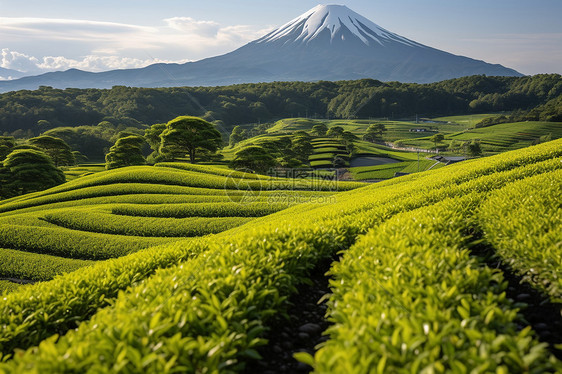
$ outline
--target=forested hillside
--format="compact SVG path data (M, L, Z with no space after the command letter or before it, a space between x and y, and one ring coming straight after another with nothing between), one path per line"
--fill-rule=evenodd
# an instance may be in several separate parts
M63 90L43 87L35 91L16 91L0 95L0 130L10 136L17 130L21 136L36 134L52 127L65 126L96 125L105 119L115 125L140 127L166 121L177 116L186 114L200 116L210 121L223 124L227 130L238 124L266 122L281 118L300 116L339 118L358 118L379 117L400 118L417 115L427 116L508 111L525 111L518 114L530 120L562 120L561 107L562 77L556 74L525 77L497 77L475 76L456 79L430 84L407 84L396 82L385 83L374 80L305 83L301 82L281 82L237 85L221 87L140 88L117 86L110 89L69 89Z

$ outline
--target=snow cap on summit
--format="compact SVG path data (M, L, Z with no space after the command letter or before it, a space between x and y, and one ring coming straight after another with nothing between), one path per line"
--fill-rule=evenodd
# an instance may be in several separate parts
M422 45L384 29L371 21L343 5L329 4L331 5L318 5L265 36L257 41L259 43L275 41L291 35L298 35L292 42L299 42L306 43L314 39L326 29L330 32L332 40L337 37L342 33L344 28L350 31L353 35L361 40L364 44L369 45L373 42L383 45L387 42L399 42L408 45L422 47Z

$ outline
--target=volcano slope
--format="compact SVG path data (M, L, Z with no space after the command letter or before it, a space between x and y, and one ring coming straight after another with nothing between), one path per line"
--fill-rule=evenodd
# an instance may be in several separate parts
M264 332L292 307L287 300L321 260L336 258L329 273L331 290L327 317L332 323L328 337L313 356L303 353L296 356L319 372L534 372L562 371L555 347L542 343L519 311L524 306L506 297L507 274L488 265L473 249L483 245L532 286L555 301L560 299L561 267L555 265L561 256L562 140L394 179L335 195L336 199L300 204L216 234L141 249L117 259L102 261L40 284L24 286L0 299L0 345L3 355L0 373L36 372L242 372L247 362L258 358L256 349L266 344ZM16 204L50 196L45 193L2 204ZM22 214L32 214L34 206L21 206ZM88 179L76 180L87 189Z

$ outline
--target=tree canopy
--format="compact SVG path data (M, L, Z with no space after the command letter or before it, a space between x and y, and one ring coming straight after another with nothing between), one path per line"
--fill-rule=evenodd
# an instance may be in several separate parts
M277 162L274 156L265 148L258 146L248 146L237 152L230 166L234 169L242 170L243 169L259 173L264 173L277 165Z
M50 157L41 151L30 149L17 149L10 153L3 162L3 168L4 184L1 189L8 192L9 194L16 195L42 190L52 187L65 182L65 176L63 172L56 167Z
M51 127L70 126L94 126L107 120L116 126L141 128L145 125L164 122L177 116L188 114L202 117L210 121L224 124L228 130L238 124L254 124L303 115L307 113L323 118L366 118L375 117L402 118L418 114L422 116L441 116L465 113L484 113L522 110L527 120L562 121L562 77L556 73L522 77L504 77L472 76L428 84L416 84L393 82L382 82L370 79L334 82L280 82L211 87L142 88L118 86L108 89L54 89L46 86L34 91L24 90L0 94L0 122L5 135L12 135L17 131L21 138L30 130L35 137L45 126L37 126L38 121L48 121ZM66 139L72 147L92 158L89 154L75 147Z
M222 144L222 137L219 131L215 129L212 124L198 117L184 116L180 116L167 123L166 127L161 134L161 143L159 152L169 158L174 159L183 157L187 155L191 163L195 163L198 151L205 150L209 152L216 152Z
M158 152L161 144L161 140L160 136L166 128L166 123L157 123L159 124L154 124L145 130L144 135L145 140L154 151Z
M39 148L49 156L53 161L56 167L60 166L64 166L73 165L75 162L75 158L69 145L62 139L47 135L43 135L41 136L32 138L28 140L29 144Z
M0 136L0 161L4 160L7 155L12 152L13 149L16 145L15 139L12 137L4 136Z
M295 158L304 164L308 163L309 156L312 155L314 149L309 137L301 136L294 136L292 139L292 145L291 147Z
M111 169L128 166L138 165L142 165L146 163L146 161L142 153L142 147L145 143L145 139L143 137L136 135L130 135L118 139L115 144L111 147L109 152L106 156L106 169Z
M366 133L364 134L363 139L370 142L374 142L381 141L384 133L387 130L384 124L378 123L380 124L373 124L368 127Z
M436 148L437 146L437 144L443 141L445 137L444 136L443 134L439 133L432 135L430 139L435 145Z
M342 135L344 131L344 129L340 126L334 126L330 128L329 129L326 134L327 136L332 137L338 137Z
M240 126L235 126L233 129L229 138L229 145L232 147L241 141L247 138L247 131Z
M316 124L318 125L314 125L311 130L312 135L314 135L320 137L325 136L327 131L328 131L328 127L324 124Z

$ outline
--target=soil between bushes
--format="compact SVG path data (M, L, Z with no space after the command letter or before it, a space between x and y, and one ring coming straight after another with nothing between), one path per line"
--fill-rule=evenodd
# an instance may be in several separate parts
M317 345L329 339L322 334L330 324L325 317L327 309L326 300L331 291L329 287L329 278L325 275L331 266L332 260L325 260L314 269L310 275L311 285L303 284L297 288L298 292L289 298L290 306L288 310L289 320L283 319L278 320L272 325L265 337L269 343L257 350L263 359L249 362L244 373L281 374L279 373L307 373L313 370L310 366L299 362L292 357L295 352L306 352L314 356Z

